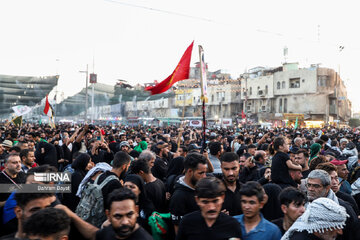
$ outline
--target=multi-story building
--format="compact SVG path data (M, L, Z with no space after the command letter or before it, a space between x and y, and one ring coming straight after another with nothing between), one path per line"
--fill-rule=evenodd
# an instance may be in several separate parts
M212 119L232 118L240 112L240 105L241 101L240 96L240 87L239 80L233 80L228 76L225 78L217 78L209 79L207 83L207 91L206 114L207 118ZM175 107L181 109L185 108L185 117L202 117L202 105L200 84L199 79L190 79L179 84L179 89L175 91ZM178 111L182 113L182 110Z
M253 118L256 121L264 121L279 122L283 125L288 122L294 122L297 118L302 122L304 126L318 126L328 123L333 124L338 122L343 123L347 122L351 116L351 102L348 100L345 85L338 75L334 70L326 68L321 68L314 64L309 68L299 68L297 63L288 63L279 68L273 69L256 68L250 70L242 81L242 89L244 93L242 97L243 101L243 108L247 113L249 118Z

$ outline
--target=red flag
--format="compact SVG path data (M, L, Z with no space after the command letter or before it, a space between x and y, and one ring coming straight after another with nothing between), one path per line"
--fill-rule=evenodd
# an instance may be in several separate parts
M51 118L53 117L53 109L48 100L48 95L46 95L46 100L45 104L44 113Z
M241 115L242 113L241 117L242 115L242 119L245 119L246 117L246 116L243 110L242 111Z
M171 75L166 78L166 79L154 86L146 87L145 90L151 92L151 95L159 94L164 92L168 90L171 86L177 82L189 78L190 63L193 45L193 41L188 48L186 50L177 66Z

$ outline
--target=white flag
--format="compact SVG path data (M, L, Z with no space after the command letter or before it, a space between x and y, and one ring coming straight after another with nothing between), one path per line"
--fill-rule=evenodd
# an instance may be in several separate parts
M200 69L201 87L201 92L203 97L206 97L207 93L207 79L206 68L206 64L204 58L204 51L201 45L199 45L199 49L200 63Z
M13 111L14 111L16 116L20 116L30 113L32 110L32 108L25 105L20 105L12 107Z

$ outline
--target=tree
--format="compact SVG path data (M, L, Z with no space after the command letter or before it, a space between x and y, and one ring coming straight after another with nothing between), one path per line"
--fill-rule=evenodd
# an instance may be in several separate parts
M358 127L360 126L360 119L351 118L349 121L349 126L353 128Z

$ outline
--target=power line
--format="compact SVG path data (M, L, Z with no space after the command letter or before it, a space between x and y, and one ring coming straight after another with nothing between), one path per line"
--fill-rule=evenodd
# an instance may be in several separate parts
M105 1L130 7L138 8L161 13L183 17L199 20L212 23L228 26L239 27L235 25L236 24L216 21L208 18L200 17L173 11L170 11L162 9L154 8L141 5L129 3L121 1L115 0L103 0ZM291 38L295 40L303 41L311 43L315 43L320 41L319 40L320 36L319 35L317 41L312 40L304 38L305 37L295 36L278 32L271 31L259 28L255 28L251 29L247 29L258 33L274 35L274 36L286 38L285 37ZM326 41L322 41L322 45L323 44L333 47L344 47L343 44ZM348 48L359 49L360 51L360 48L355 47L351 46L345 46ZM320 30L318 28L318 35Z
M154 11L168 14L173 15L195 19L204 21L209 22L218 23L210 19L201 17L194 16L186 14L176 12L160 9L149 7L133 4L119 1L113 0L103 0L106 1L123 5L131 7L139 8L151 11Z

